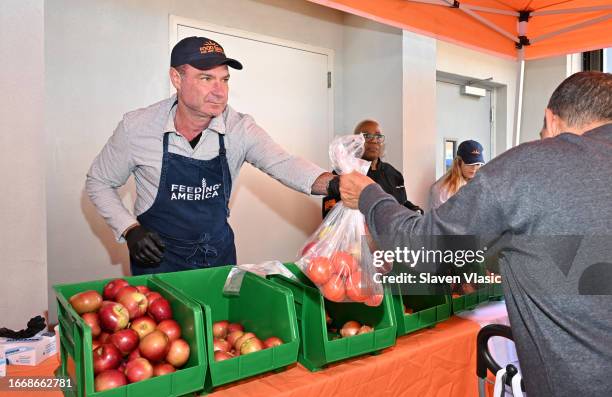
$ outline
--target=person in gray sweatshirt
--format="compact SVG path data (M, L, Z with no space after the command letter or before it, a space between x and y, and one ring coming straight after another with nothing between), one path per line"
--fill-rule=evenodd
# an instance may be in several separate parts
M356 173L340 176L340 193L345 206L359 209L364 215L371 234L381 249L390 250L407 245L411 237L435 235L476 235L496 246L500 253L500 267L508 312L527 394L539 397L612 396L612 73L581 72L568 77L552 94L545 113L549 139L526 143L507 151L484 166L472 181L440 207L422 215L403 207L366 176Z

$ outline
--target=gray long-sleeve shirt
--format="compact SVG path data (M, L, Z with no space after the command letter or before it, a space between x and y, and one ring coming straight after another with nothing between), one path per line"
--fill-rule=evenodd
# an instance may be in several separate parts
M360 197L359 208L364 215L373 237L381 244L390 236L394 244L406 244L408 236L445 235L471 235L488 236L490 241L499 235L500 265L509 315L528 396L612 396L612 124L606 124L581 136L565 133L555 138L524 144L503 154L482 168L474 179L444 204L422 216L399 205L375 184L368 186Z
M236 179L244 162L248 162L293 189L310 194L313 183L325 170L310 162L289 154L268 135L250 116L236 112L228 105L222 115L213 119L196 146L192 148L187 140L177 132L174 123L176 95L148 107L127 113L91 166L87 175L86 186L87 193L99 212L111 227L117 239L121 241L121 235L128 227L136 222L136 217L151 207L156 197L161 173L164 133L169 131L169 152L201 160L207 160L216 157L219 151L218 134L224 134L228 163L232 180ZM128 179L133 172L135 178L137 195L133 215L123 204L117 191Z

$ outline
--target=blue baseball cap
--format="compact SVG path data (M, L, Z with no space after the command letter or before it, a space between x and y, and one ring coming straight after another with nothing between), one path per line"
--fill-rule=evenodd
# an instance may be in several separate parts
M476 141L472 140L462 141L457 150L457 155L461 157L465 164L470 165L475 164L479 164L484 165L485 163L483 155L483 148L481 144Z
M203 37L192 36L181 40L172 48L170 67L175 67L186 64L201 70L207 70L222 65L226 65L239 70L243 68L242 64L236 60L226 57L223 47L218 43L213 40Z

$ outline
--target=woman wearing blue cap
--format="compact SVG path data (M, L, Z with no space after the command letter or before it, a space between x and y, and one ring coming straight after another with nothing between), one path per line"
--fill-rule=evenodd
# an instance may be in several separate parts
M433 184L430 193L429 205L431 210L437 208L445 202L456 193L462 187L473 178L481 166L485 164L483 154L483 148L481 144L473 140L462 141L458 148L456 156L453 161L451 169Z

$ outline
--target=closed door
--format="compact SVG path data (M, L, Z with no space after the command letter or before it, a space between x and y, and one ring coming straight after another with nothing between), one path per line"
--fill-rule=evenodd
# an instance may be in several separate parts
M310 47L247 33L200 26L195 27L177 24L177 40L191 36L203 36L218 41L224 48L227 55L239 60L245 67L239 71L231 69L229 104L238 112L249 114L278 143L291 153L308 159L324 168L329 170L328 145L332 136L331 90L328 86L328 72L332 66L331 50L314 50ZM255 168L245 163L233 188L230 222L235 231L238 263L256 263L266 260L294 261L299 248L321 222L321 198L310 197L292 190Z
M486 90L486 96L478 97L462 95L460 85L445 82L437 81L436 99L437 105L437 133L436 158L436 178L440 178L445 173L445 164L449 162L444 149L452 146L444 142L451 139L456 141L455 147L465 140L477 140L483 147L485 161L489 161L491 157L492 112L491 91Z

